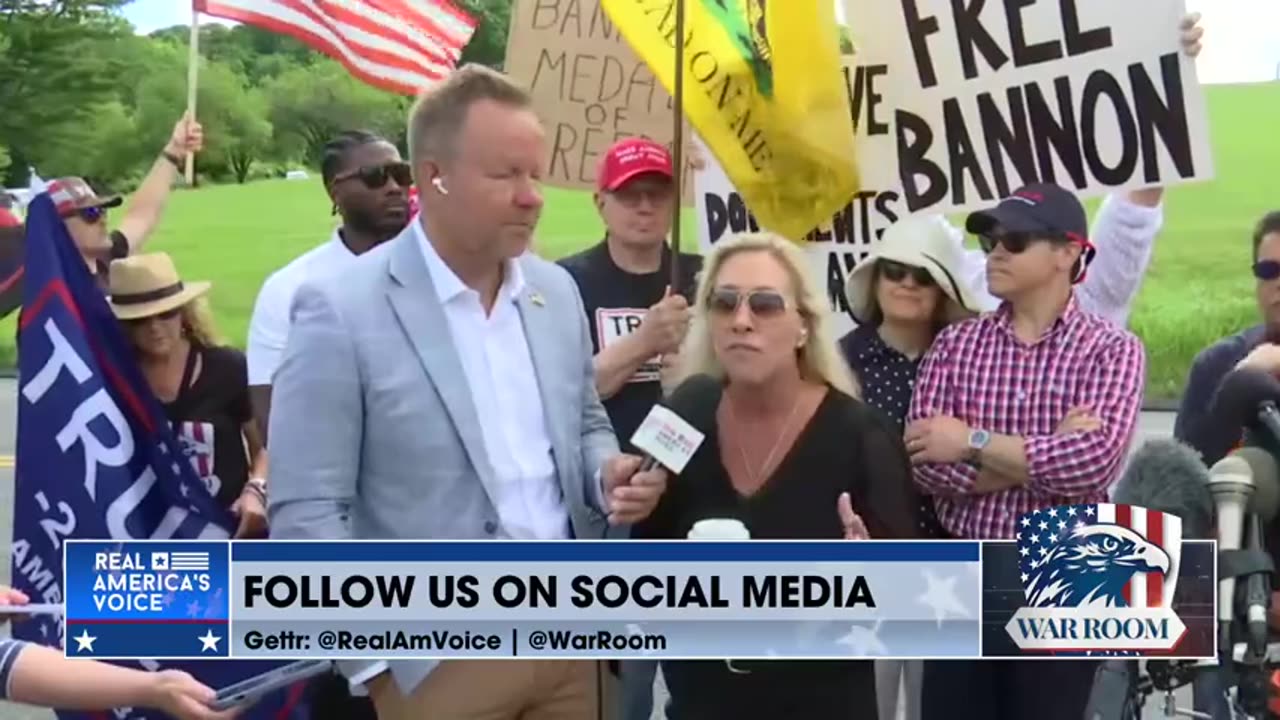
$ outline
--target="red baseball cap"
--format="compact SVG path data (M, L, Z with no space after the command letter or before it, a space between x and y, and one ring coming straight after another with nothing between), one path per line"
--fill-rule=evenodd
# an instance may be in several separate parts
M668 178L674 177L672 157L666 147L649 139L641 137L633 137L617 141L602 158L597 173L597 186L599 190L608 191L616 190L624 184L639 175L649 173L656 173Z

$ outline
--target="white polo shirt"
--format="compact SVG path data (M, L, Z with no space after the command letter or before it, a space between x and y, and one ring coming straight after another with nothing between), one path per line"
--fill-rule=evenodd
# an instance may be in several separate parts
M330 240L300 256L268 277L262 287L256 300L249 328L247 347L248 385L270 385L283 356L291 323L291 303L298 288L306 281L346 267L358 256L349 250L336 229Z

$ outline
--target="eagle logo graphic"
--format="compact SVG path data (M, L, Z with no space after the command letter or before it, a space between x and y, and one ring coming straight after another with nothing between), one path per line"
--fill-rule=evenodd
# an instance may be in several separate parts
M1126 504L1098 503L1045 507L1025 513L1016 522L1017 566L1026 604L1014 612L1005 629L1023 651L1075 655L1135 656L1149 651L1168 651L1178 645L1187 628L1174 609L1174 596L1181 568L1182 522L1177 515Z
M1169 554L1128 527L1098 524L1075 528L1055 544L1048 554L1033 563L1034 569L1026 583L1028 603L1031 607L1130 607L1124 596L1125 587L1136 573L1168 573L1171 563Z

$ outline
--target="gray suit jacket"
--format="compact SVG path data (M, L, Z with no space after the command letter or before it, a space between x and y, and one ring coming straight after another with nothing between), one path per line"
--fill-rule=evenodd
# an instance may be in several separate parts
M285 355L273 381L269 434L269 517L271 537L291 539L490 539L498 532L499 518L488 491L494 481L474 403L416 234L409 228L397 238L357 259L348 271L300 287L292 304L293 319ZM598 472L606 459L619 451L612 427L595 389L591 341L579 289L566 270L529 254L519 260L526 280L518 305L534 364L563 496L576 538L603 539L607 529ZM434 661L389 661L391 671L402 692L409 693L436 666ZM339 663L348 677L372 665L367 661Z

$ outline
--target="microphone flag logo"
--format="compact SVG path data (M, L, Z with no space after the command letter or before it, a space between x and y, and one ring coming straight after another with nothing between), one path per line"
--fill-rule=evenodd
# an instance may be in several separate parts
M1182 522L1176 515L1125 504L1100 503L1049 507L1023 514L1017 525L1018 566L1026 603L1005 627L1021 650L1059 655L1114 655L1167 654L1181 639L1187 629L1172 608L1181 558Z

